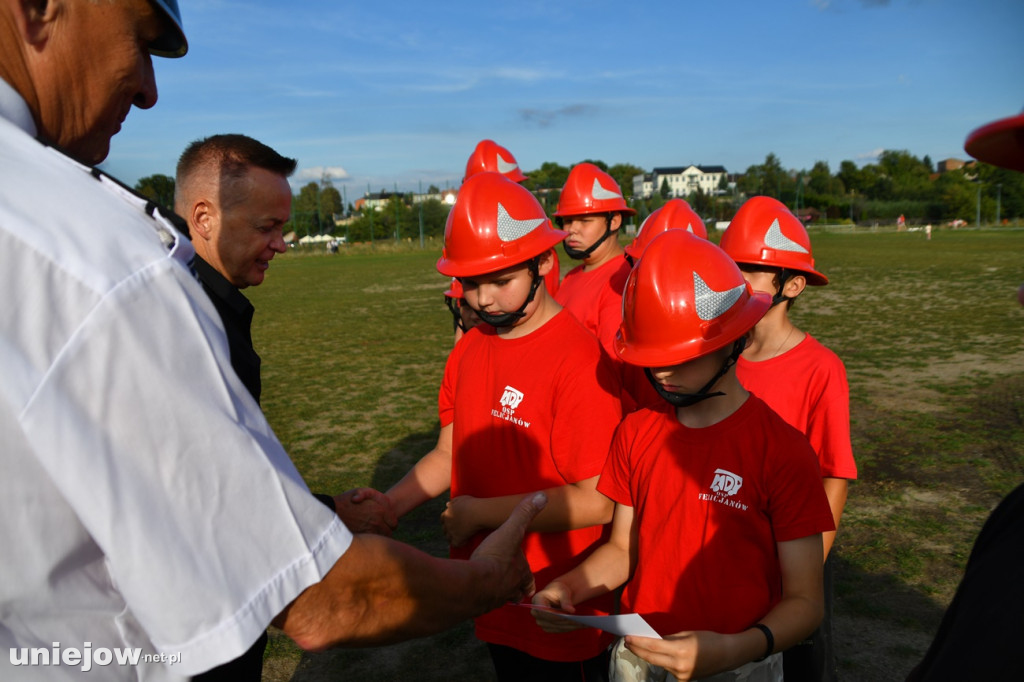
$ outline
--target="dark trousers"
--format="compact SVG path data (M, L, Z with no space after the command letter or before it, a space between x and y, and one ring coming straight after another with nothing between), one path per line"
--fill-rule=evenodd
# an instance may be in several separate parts
M540 659L513 648L499 645L487 644L499 682L608 682L609 653L607 649L596 657L578 662L559 662Z
M268 636L265 631L248 651L238 658L192 678L194 682L258 682L262 679L263 659L264 651L268 642Z
M824 616L819 628L803 641L783 652L784 678L787 682L835 682L838 678L833 645L832 621L833 599L833 550L824 564Z

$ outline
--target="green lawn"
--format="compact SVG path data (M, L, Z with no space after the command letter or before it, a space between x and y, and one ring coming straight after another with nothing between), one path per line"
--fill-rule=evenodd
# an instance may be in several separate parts
M835 624L842 673L848 680L900 679L921 656L957 583L979 525L999 498L1024 478L1024 309L1016 301L1016 289L1024 279L1024 231L941 231L927 241L922 233L812 233L817 267L833 280L828 287L807 289L791 312L799 325L837 352L847 365L851 388L852 430L861 479L853 485L839 537ZM439 246L420 251L415 243L406 249L391 247L334 255L289 252L274 261L263 286L246 292L257 306L253 337L263 360L263 404L271 423L313 490L335 492L363 484L385 489L434 444L437 434L436 397L445 358L451 345L451 322L441 296L447 281L433 269ZM265 679L490 679L489 662L464 626L443 635L398 647L305 656L279 635L272 639ZM398 536L438 555L446 551L436 518L443 503L438 501L404 519Z

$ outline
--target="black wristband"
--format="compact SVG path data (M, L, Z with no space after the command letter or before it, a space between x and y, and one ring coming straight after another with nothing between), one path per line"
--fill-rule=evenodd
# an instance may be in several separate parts
M751 627L753 628L757 628L764 634L767 641L765 653L759 658L754 660L757 662L763 661L772 654L775 646L773 634L769 627L761 623L757 623Z

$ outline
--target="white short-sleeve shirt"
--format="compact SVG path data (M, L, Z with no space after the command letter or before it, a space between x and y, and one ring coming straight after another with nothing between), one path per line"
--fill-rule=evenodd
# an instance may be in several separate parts
M144 201L34 139L31 119L18 95L0 79L0 289L5 299L0 315L0 679L79 679L88 653L95 678L171 680L187 677L238 657L302 590L321 579L348 547L352 537L342 522L310 494L252 398L231 369L227 344L218 315L187 266L193 249L163 218L147 214ZM141 663L119 666L115 654L141 649Z

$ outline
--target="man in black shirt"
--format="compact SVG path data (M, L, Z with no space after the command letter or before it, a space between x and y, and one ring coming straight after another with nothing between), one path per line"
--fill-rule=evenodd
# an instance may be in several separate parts
M232 368L258 404L261 395L260 358L252 344L251 325L255 309L240 289L261 284L274 256L287 250L282 231L290 216L292 196L288 178L295 169L297 160L284 157L263 143L241 134L222 134L195 141L181 155L176 171L175 211L186 220L196 254L194 266L204 289L216 308L227 333ZM353 532L372 532L388 535L398 522L390 510L384 526L376 522L380 515L360 512L388 501L380 493L367 489L356 489L335 497L316 493L318 500L337 512ZM263 653L267 640L266 634L242 657L201 675L196 680L260 680Z
M261 284L272 259L287 248L283 238L283 227L290 217L292 195L287 179L295 169L296 160L282 156L269 147L244 135L229 134L212 136L192 143L181 156L177 167L175 209L187 222L197 256L195 266L204 288L216 307L227 332L233 368L258 403L260 398L260 358L253 348L250 331L254 308L240 289Z

